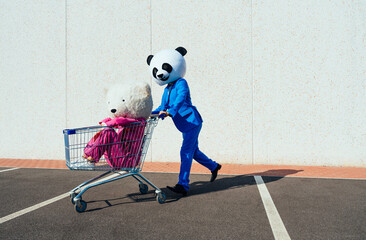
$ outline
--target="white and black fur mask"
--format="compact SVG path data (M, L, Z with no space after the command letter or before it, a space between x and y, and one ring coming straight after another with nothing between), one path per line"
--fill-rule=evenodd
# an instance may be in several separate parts
M174 50L169 49L160 51L154 55L148 55L147 62L150 67L150 71L156 83L162 86L169 83L173 82L180 78L184 77L186 70L186 64L185 60L183 56L188 52L184 47L179 47Z

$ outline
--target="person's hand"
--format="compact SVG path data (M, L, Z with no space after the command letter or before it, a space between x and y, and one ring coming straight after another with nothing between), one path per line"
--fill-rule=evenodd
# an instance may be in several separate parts
M159 114L160 117L162 115L165 114L165 116L161 118L163 119L168 116L172 117L171 116L167 111L160 111Z

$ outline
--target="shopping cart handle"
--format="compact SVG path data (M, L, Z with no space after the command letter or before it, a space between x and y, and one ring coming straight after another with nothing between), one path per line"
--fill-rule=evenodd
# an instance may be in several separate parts
M157 110L156 112L152 112L151 116L149 117L153 118L157 118L156 117L160 119L164 120L167 115L165 114L164 113L159 115L159 113Z
M164 120L167 115L164 113L162 114L161 114L157 117L159 118L163 120Z

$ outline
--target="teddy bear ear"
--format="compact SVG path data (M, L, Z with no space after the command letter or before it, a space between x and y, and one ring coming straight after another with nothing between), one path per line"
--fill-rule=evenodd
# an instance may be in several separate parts
M146 96L149 97L151 96L151 88L149 84L147 83L145 83L145 87L143 88L145 88Z
M147 64L150 65L150 63L153 57L153 55L149 55L147 59Z
M187 52L187 50L183 47L179 47L174 50L178 51L182 56L185 56Z
M141 94L147 97L150 97L151 95L151 89L150 85L146 82L142 82L140 86L141 86L140 91Z

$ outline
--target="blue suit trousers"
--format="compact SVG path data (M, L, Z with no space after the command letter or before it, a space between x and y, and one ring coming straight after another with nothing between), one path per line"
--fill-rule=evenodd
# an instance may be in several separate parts
M189 188L189 177L193 159L210 170L213 171L218 165L217 163L209 158L203 153L199 150L198 143L198 137L202 127L202 123L200 125L186 132L183 132L183 142L180 153L181 159L181 163L179 176L179 180L178 184L182 185L188 192Z

